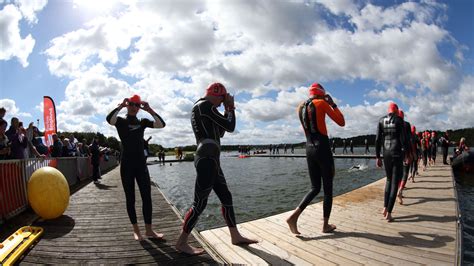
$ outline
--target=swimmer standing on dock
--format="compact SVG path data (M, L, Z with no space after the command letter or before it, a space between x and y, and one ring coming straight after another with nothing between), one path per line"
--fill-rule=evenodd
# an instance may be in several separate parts
M231 193L228 188L223 172L220 166L220 139L224 136L225 132L234 132L236 121L234 99L231 95L227 93L226 88L220 83L213 83L207 88L205 97L198 100L193 107L191 114L191 122L194 134L196 138L197 148L194 162L197 174L196 178L193 204L186 214L184 219L182 231L175 246L178 251L193 255L203 254L204 250L200 248L191 247L188 243L188 239L189 235L196 224L200 214L203 212L207 204L209 194L213 189L221 202L221 211L230 232L232 245L245 245L259 242L245 237L238 232L234 211L232 197ZM225 111L224 116L216 109L224 102Z
M146 230L145 235L149 238L161 239L163 234L155 232L152 228L152 211L151 184L144 151L144 130L147 128L161 128L165 127L165 123L161 117L151 108L147 102L141 101L140 96L135 95L130 98L125 99L108 115L106 119L109 124L115 126L122 143L122 153L120 167L121 180L125 194L127 211L128 215L133 227L134 235L135 240L140 241L143 239L138 226L135 208L135 179L138 185L142 199L143 205L142 207ZM144 118L139 120L136 116L140 109L147 111L154 119L154 121ZM127 108L127 116L124 118L118 116L119 111L125 107Z
M405 154L407 150L405 138L404 126L404 122L398 115L398 106L394 103L390 103L388 109L388 114L380 119L378 125L376 136L376 163L377 167L382 167L384 164L387 177L384 196L384 208L382 213L388 222L394 221L391 215L395 202L398 189L398 185L403 175L403 162ZM382 146L383 148L383 165L380 156Z
M297 228L297 222L300 215L307 206L319 193L321 189L321 181L322 179L324 194L323 212L324 222L322 232L327 233L337 229L335 225L329 224L329 219L332 207L333 180L335 172L334 162L326 127L325 118L326 114L342 128L345 124L344 117L331 97L320 84L314 82L309 89L310 98L299 105L297 111L306 136L306 155L311 184L311 189L306 195L298 206L287 220L291 232L295 234L300 234Z

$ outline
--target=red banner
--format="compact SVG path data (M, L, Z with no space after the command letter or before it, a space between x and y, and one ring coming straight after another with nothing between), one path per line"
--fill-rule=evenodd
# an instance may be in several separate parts
M53 145L52 135L56 133L57 132L56 115L55 105L53 100L52 98L48 96L44 96L44 109L43 116L44 114L45 138L45 145L48 147L52 145Z

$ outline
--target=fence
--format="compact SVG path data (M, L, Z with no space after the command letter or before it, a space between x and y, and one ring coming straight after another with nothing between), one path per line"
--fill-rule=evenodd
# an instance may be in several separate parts
M8 219L24 211L28 206L27 187L27 183L33 172L38 169L45 166L51 166L57 168L65 177L70 187L81 181L90 177L92 173L92 167L90 162L90 158L82 157L69 157L67 158L33 159L13 160L4 160L0 161L0 225ZM101 170L106 171L116 166L118 162L114 156L109 156L107 161L101 159Z

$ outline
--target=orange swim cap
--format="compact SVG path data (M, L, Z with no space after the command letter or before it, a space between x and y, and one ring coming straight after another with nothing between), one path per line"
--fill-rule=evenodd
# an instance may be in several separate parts
M388 109L388 113L393 113L397 112L398 115L398 108L397 104L396 104L392 102L389 105Z
M134 95L128 99L130 103L131 102L136 103L141 103L141 99L139 95Z
M399 109L398 112L398 116L403 119L404 119L404 114L403 110Z
M206 90L206 95L219 96L225 96L227 93L226 88L220 83L213 83L209 85L209 86Z
M325 90L322 85L321 85L318 83L314 83L310 86L309 91L309 95L312 96L318 95L319 96L324 96L326 94Z

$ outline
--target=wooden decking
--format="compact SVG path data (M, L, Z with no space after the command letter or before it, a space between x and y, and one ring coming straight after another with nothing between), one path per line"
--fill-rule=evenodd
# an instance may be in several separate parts
M200 256L189 256L179 253L173 248L181 229L181 219L174 208L165 198L157 187L152 187L153 211L153 221L156 230L165 234L166 241L155 241L147 240L140 242L133 240L131 225L126 211L124 194L121 183L118 168L103 176L102 184L98 185L91 183L73 195L70 200L70 204L64 215L56 220L37 222L33 225L44 227L45 233L40 241L23 259L21 264L55 264L59 265L70 264L145 264L180 264L217 263L208 253ZM141 207L141 197L136 187L136 206L138 222L144 234L144 228ZM197 246L202 246L193 235L191 242Z
M404 205L395 204L393 215L396 221L389 223L382 219L383 198L385 178L364 187L334 198L333 207L330 222L338 226L334 233L326 234L321 233L322 221L322 202L308 206L301 216L298 224L301 235L297 237L291 234L285 221L290 212L248 222L238 225L239 230L245 235L259 239L259 243L244 247L232 246L227 228L219 228L201 232L202 236L229 262L242 264L325 265L335 264L348 265L361 264L384 265L389 264L410 265L417 264L440 265L451 265L455 264L456 244L456 205L449 166L435 165L416 178L416 183L409 182L405 191Z

